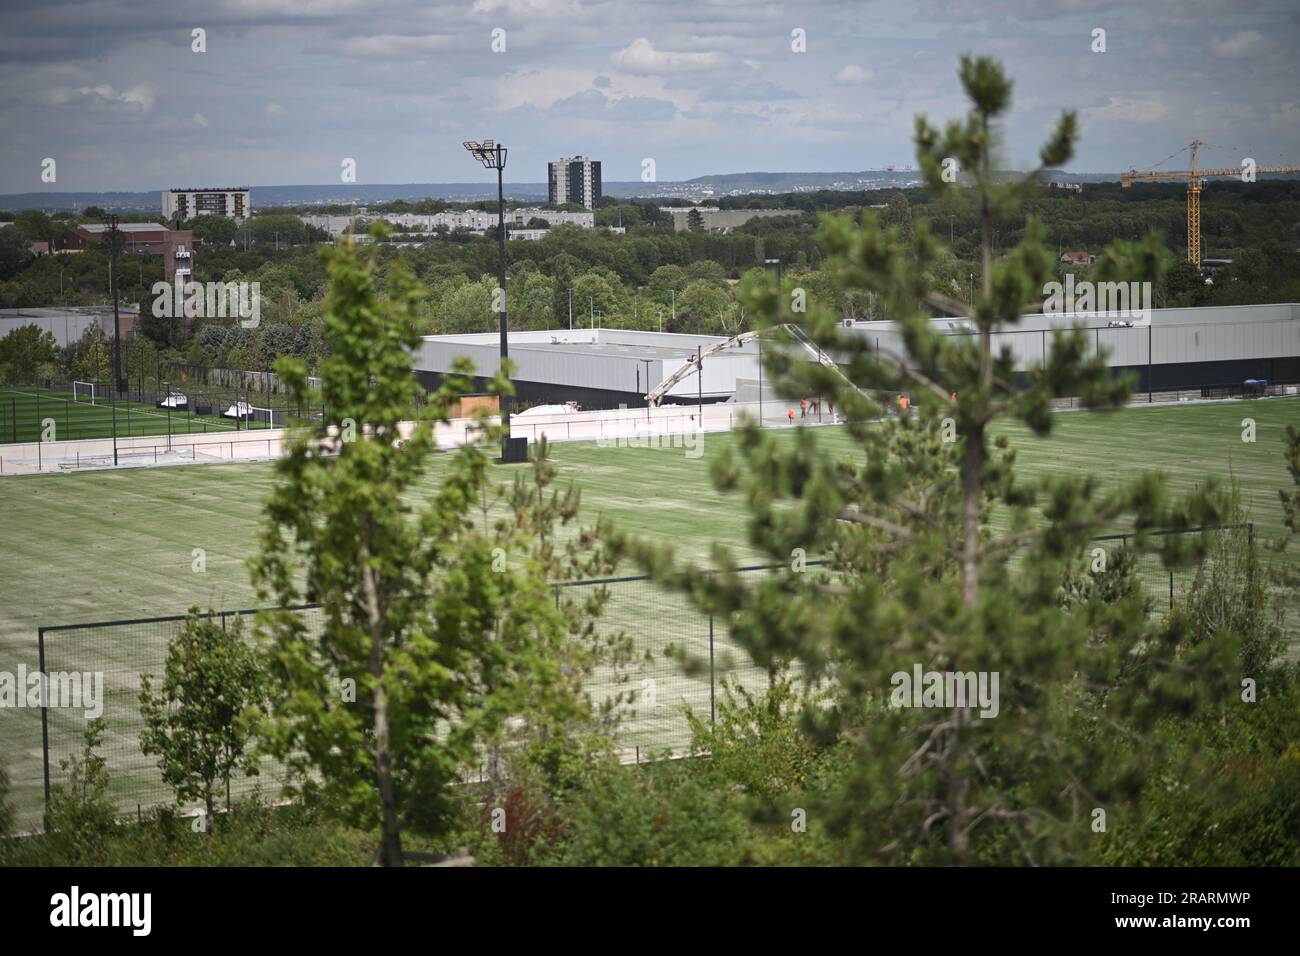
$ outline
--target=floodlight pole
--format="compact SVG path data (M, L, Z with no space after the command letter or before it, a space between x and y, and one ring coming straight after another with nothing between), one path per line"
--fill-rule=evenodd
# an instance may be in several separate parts
M485 168L497 169L498 177L498 215L499 287L501 296L499 325L500 331L500 358L503 373L508 359L508 315L506 301L506 281L503 176L507 155L507 147L486 139L483 143L465 141L464 146ZM510 397L503 394L500 398L500 418L503 429L502 450L502 462L512 461L510 431Z
M110 237L110 292L113 302L114 326L114 388L112 394L112 426L114 466L118 464L116 403L121 386L120 357L120 333L117 288L116 259L118 227L118 217L114 214L111 218Z
M499 324L500 334L500 358L503 372L508 358L508 320L506 290L506 240L504 224L503 173L506 158L506 149L498 143L493 150L493 163L498 173L498 212L499 284L502 298ZM501 420L504 431L503 438L503 461L508 460L507 448L510 438L509 395L503 394L500 399L501 409Z

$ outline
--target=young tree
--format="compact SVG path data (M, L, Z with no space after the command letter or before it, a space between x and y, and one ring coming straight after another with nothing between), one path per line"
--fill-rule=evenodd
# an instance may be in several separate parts
M104 382L110 378L112 366L112 352L106 340L97 328L89 328L82 339L80 353L75 360L73 366L74 377L79 380L94 382Z
M49 378L60 356L57 344L52 334L34 325L25 325L13 330L0 339L0 382L6 385L32 385Z
M1053 397L1076 394L1087 407L1113 407L1124 402L1128 383L1111 380L1103 356L1090 356L1081 329L1055 334L1046 361L1018 384L1012 356L993 351L993 333L1014 324L1050 278L1051 258L1031 217L1019 243L994 259L995 223L1015 211L1026 184L999 181L995 149L998 124L1009 106L1011 83L993 60L963 58L959 76L973 109L941 133L919 118L915 140L931 191L946 191L945 171L959 164L971 177L980 215L982 282L972 306L930 289L926 278L943 250L925 221L912 222L910 242L899 224L883 229L877 216L823 218L827 268L842 291L865 289L882 298L897 327L901 349L880 347L841 329L839 296L796 309L795 289L778 290L767 277L746 282L743 298L759 326L797 326L826 353L843 357L836 371L808 361L803 350L764 347L770 377L789 396L831 397L858 449L852 460L819 452L814 430L800 430L789 442L751 425L739 439L745 470L726 454L714 473L721 489L743 489L752 511L750 543L793 570L749 585L731 573L736 560L719 548L715 577L676 569L670 552L634 542L627 546L656 577L692 593L705 609L730 616L731 632L763 666L796 660L808 679L831 677L835 706L806 708L804 722L824 744L838 743L850 756L831 798L815 809L843 846L845 861L890 863L1049 862L1086 858L1098 812L1117 814L1140 776L1148 730L1160 715L1190 709L1226 689L1226 648L1189 642L1186 630L1148 625L1140 595L1118 588L1113 603L1060 601L1061 582L1090 559L1089 537L1115 526L1130 525L1135 549L1150 547L1149 530L1218 523L1222 511L1208 490L1176 503L1156 478L1105 487L1091 477L1053 477L1035 485L1018 480L1007 441L990 430L999 419L1018 420L1039 436L1051 433ZM1162 257L1151 239L1111 250L1111 267L1133 279L1148 275ZM1075 140L1075 116L1065 114L1040 156L1044 168L1068 160ZM947 337L931 319L934 309L971 321L978 334ZM882 423L881 397L909 393L912 411ZM1205 545L1172 534L1160 540L1167 561ZM802 555L827 555L828 570L802 573Z
M10 788L10 779L4 758L0 756L0 838L7 836L12 826L14 817L13 808L8 799Z
M270 641L269 665L278 689L275 706L262 723L266 749L294 772L291 792L320 798L328 809L356 825L378 827L382 834L378 859L387 865L402 865L402 830L439 834L450 824L449 786L465 766L477 765L486 742L496 738L508 718L524 713L552 728L584 718L590 708L576 691L580 675L567 648L573 619L557 602L547 582L556 572L555 554L539 550L536 531L520 517L535 514L528 506L503 519L472 518L486 491L488 458L483 446L469 442L443 458L436 490L414 495L434 455L433 425L448 420L448 406L470 386L464 361L417 415L410 353L420 344L415 321L418 289L402 265L389 270L386 299L377 296L374 260L345 243L326 253L331 280L324 330L330 352L320 365L321 391L331 417L293 440L287 455L276 463L277 484L267 504L261 551L251 568L261 600L284 608L310 599L321 603L319 631L309 631L301 613L265 611L258 627ZM306 392L303 363L286 358L277 368L293 394ZM588 552L595 541L583 535L566 556ZM497 440L496 430L479 420L488 443Z
M139 700L145 727L140 736L142 752L157 759L164 781L174 790L178 803L199 799L204 803L206 831L213 832L215 804L223 784L228 793L232 773L239 769L252 776L258 772L248 729L241 716L247 708L266 705L265 678L253 649L244 637L241 619L235 618L228 630L213 618L199 618L197 608L191 608L182 632L170 642L162 682L155 691L153 675L142 674Z
M110 781L105 759L95 751L102 745L106 727L106 721L101 717L88 721L83 736L83 745L81 754L59 761L65 782L52 786L46 823L55 857L63 865L103 865L110 837L116 822L114 805L108 795Z

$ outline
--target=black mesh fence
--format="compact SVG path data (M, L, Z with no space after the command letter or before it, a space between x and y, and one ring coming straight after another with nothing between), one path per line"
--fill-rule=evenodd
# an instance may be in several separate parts
M556 600L582 600L603 592L606 600L594 626L601 637L628 639L632 650L626 661L597 668L586 687L594 707L613 701L618 718L617 743L630 761L666 751L682 752L691 744L686 708L711 721L723 678L755 691L768 682L768 671L753 664L731 637L725 620L699 611L683 596L666 592L645 577L621 577L556 585ZM111 796L124 814L171 802L172 794L162 779L155 761L141 752L140 677L145 673L161 676L169 643L184 629L185 615L49 627L39 630L39 665L43 674L103 675L102 713L108 728L99 752L106 761L112 783ZM80 752L88 713L85 709L52 706L41 709L46 802L53 787L67 780L62 763ZM1152 613L1162 613L1185 595L1197 569L1167 570L1154 552L1137 553L1137 572L1152 600ZM275 765L267 761L257 777L232 779L231 797L259 788L266 794L277 794L282 777ZM322 622L319 605L295 608L310 633L318 633ZM205 613L228 628L241 616L251 625L252 610ZM1109 553L1129 545L1132 536L1114 535L1094 540ZM744 568L746 576L773 573L783 566Z
M625 662L598 667L586 687L594 708L612 701L617 718L617 744L630 761L655 753L685 750L691 740L686 708L709 720L722 677L755 689L767 681L767 671L753 665L719 621L695 608L683 596L668 594L645 577L624 577L556 585L556 600L585 598L602 588L606 596L595 630L606 639L626 638L632 646ZM88 681L102 680L102 693L93 694L94 708L53 706L41 709L46 802L52 788L68 781L64 763L80 754L88 717L104 716L106 734L96 752L105 759L111 782L110 795L123 814L134 814L174 799L162 779L155 759L141 751L140 735L145 726L138 707L142 674L162 675L169 643L183 631L186 615L40 628L38 636L39 669L46 675L73 675ZM267 760L255 777L233 776L230 791L232 799L256 789L276 795L283 778L276 764ZM200 614L231 628L239 617L251 626L254 609ZM310 633L318 633L323 619L318 605L295 608ZM747 568L745 574L771 573L775 568Z

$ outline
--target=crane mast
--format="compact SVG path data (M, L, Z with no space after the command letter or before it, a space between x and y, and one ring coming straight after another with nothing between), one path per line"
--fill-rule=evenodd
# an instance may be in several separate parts
M1197 154L1200 146L1205 145L1204 141L1197 139L1190 144L1190 170L1174 171L1152 170L1141 172L1133 169L1121 174L1122 188L1130 188L1135 181L1157 181L1170 180L1187 182L1187 260L1199 269L1203 258L1200 199L1204 179L1213 176L1240 176L1243 172L1243 167L1234 167L1199 169L1197 163ZM1300 173L1300 166L1292 165L1257 166L1252 170L1256 173Z

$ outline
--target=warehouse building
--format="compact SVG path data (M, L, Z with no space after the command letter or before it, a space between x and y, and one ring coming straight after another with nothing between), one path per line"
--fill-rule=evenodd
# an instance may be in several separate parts
M1016 328L994 335L993 354L1010 350L1018 373L1040 366L1050 351L1052 330L1081 325L1087 330L1089 356L1105 350L1114 373L1129 372L1135 376L1137 392L1206 389L1207 393L1240 386L1247 380L1260 380L1275 384L1300 384L1300 304L1282 304L1156 309L1149 310L1149 321L1113 318L1103 313L1068 313L1022 316ZM853 334L866 337L872 347L902 355L902 340L891 322L857 322L850 325ZM964 319L934 319L935 326L948 335L975 335Z
M1165 398L1216 397L1242 393L1245 381L1267 381L1271 387L1300 385L1300 304L1150 310L1149 321L1117 320L1094 312L1022 316L1016 328L994 335L994 354L1009 349L1017 372L1025 373L1040 365L1049 352L1053 330L1079 325L1086 329L1090 354L1106 349L1112 371L1133 373L1136 393L1166 393ZM760 342L752 337L741 342L715 336L604 329L577 329L515 332L509 336L509 354L518 369L514 377L518 402L529 405L574 402L585 408L642 407L647 393L685 367L687 373L671 385L662 404L746 402L775 399L759 370ZM413 365L419 381L428 388L437 388L455 356L467 356L475 365L474 391L484 390L499 364L499 335L494 332L426 337ZM863 338L871 349L904 355L900 334L891 322L848 322L844 332ZM965 319L936 318L934 327L948 335L975 335ZM704 352L702 380L690 366L698 351ZM811 344L804 346L811 362L820 356Z
M701 350L728 341L723 337L596 328L513 332L509 335L509 354L517 370L513 377L517 404L561 404L573 401L586 408L643 407L646 393L672 374ZM499 333L426 336L414 364L418 380L427 388L438 388L454 357L467 356L475 365L474 391L484 390L499 364ZM703 379L693 374L671 388L663 404L730 401L735 396L739 380L758 378L758 345L751 342L705 358Z

